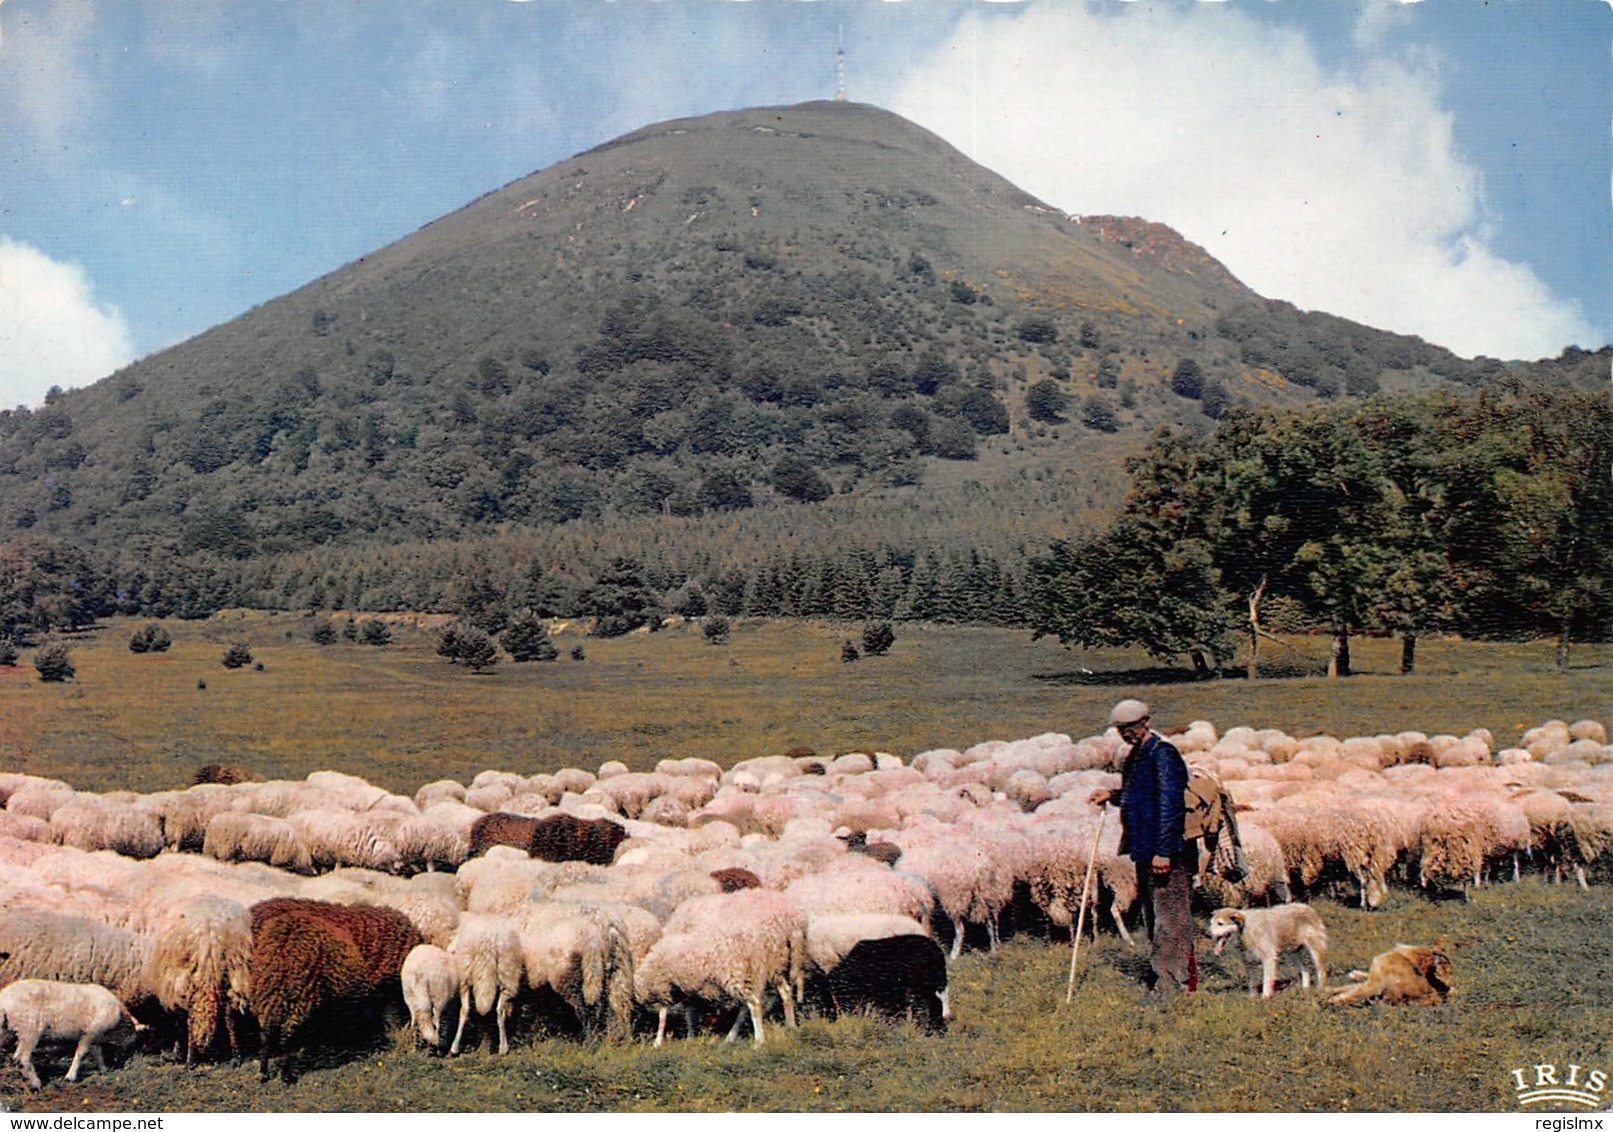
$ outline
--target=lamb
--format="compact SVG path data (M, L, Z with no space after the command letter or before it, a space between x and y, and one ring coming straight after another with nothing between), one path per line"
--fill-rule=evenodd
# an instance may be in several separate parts
M405 959L400 975L403 996L409 1011L411 1025L420 1041L435 1053L440 1051L443 1018L447 1007L460 993L461 978L457 962L443 947L428 943L414 947Z
M362 1007L369 988L365 960L349 933L301 908L286 908L279 914L260 919L254 916L249 1005L261 1031L260 1080L268 1080L271 1057L281 1055L281 1078L288 1084L295 1081L294 1042L304 1035L311 1021Z
M23 978L0 989L0 1038L8 1031L17 1035L17 1048L14 1055L30 1086L37 1090L43 1085L31 1058L41 1040L76 1041L74 1055L65 1080L76 1083L85 1053L92 1054L99 1070L105 1073L104 1044L128 1045L145 1026L136 1021L124 1005L109 989L97 984Z
M197 1054L206 1054L216 1037L220 1020L224 1024L233 1061L240 1060L235 1018L249 1009L252 936L250 916L243 905L216 895L202 895L178 901L159 919L142 976L143 983L165 1009L185 1014L185 1063L190 1066Z
M449 1052L456 1056L459 1052L467 1020L473 1011L479 1015L494 1014L499 1038L499 1054L508 1054L507 1020L513 998L522 990L523 966L520 938L509 920L498 916L468 913L462 916L447 950L458 976L459 1022Z

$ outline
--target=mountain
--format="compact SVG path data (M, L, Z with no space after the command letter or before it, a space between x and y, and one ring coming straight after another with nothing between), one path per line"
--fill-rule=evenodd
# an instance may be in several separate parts
M297 604L328 596L327 581L369 555L373 574L398 568L378 548L515 538L585 559L677 542L706 570L736 563L797 537L908 548L1026 548L1094 526L1118 505L1123 460L1160 423L1204 426L1236 404L1301 405L1322 397L1483 382L1501 363L1464 361L1433 345L1259 297L1175 231L1137 218L1065 216L901 117L865 105L821 102L708 115L646 127L510 184L333 273L37 410L0 413L0 542L18 532L48 535L116 559L207 563L236 599ZM349 602L422 603L441 593L390 587L344 593Z

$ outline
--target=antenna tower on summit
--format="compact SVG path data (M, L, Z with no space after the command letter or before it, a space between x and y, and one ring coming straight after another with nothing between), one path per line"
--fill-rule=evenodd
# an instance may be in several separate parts
M837 34L836 72L836 84L835 101L846 102L845 81L845 54L843 46L843 25L840 25Z

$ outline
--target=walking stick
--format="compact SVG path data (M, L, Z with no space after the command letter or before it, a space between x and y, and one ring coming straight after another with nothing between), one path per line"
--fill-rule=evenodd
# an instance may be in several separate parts
M1073 940L1072 955L1067 990L1066 1003L1072 1002L1076 970L1088 899L1095 865L1098 843L1102 833L1107 814L1105 807L1100 807L1100 821L1094 836L1084 882L1080 907Z

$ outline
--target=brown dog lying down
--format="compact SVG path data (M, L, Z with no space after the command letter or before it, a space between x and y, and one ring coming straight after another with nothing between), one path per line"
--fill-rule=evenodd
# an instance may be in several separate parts
M1408 1002L1431 1005L1446 1001L1453 992L1453 968L1445 952L1449 944L1440 939L1433 946L1401 945L1374 958L1368 972L1351 971L1350 978L1359 981L1357 985L1336 993L1327 1000L1329 1004L1350 1004L1381 998L1385 1003Z

